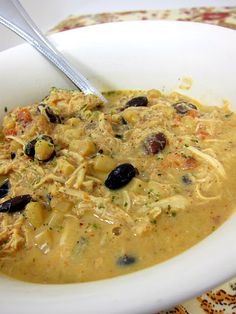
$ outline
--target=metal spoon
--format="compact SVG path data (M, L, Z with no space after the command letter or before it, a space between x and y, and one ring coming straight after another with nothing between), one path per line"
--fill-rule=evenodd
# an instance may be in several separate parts
M99 97L103 102L107 102L104 96L95 88L90 84L88 80L73 67L66 59L48 40L41 32L27 13L22 6L18 0L0 0L0 23L2 24L16 33L31 44L35 48L48 59L66 75L84 94L93 94Z

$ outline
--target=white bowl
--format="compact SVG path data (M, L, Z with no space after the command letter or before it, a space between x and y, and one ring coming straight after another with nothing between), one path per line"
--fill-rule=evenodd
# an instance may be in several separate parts
M52 36L53 42L85 75L99 90L120 89L146 89L157 88L168 91L178 88L182 77L193 77L193 87L185 93L207 104L222 104L223 99L228 99L236 110L235 76L236 72L236 31L213 26L187 22L153 22L127 22L106 24L69 31ZM236 274L236 246L231 244L236 235L236 213L209 237L182 254L156 266L127 275L111 279L88 283L59 285L45 285L25 283L8 278L2 275L0 279L0 294L1 314L13 313L35 314L44 312L53 314L92 313L111 314L115 313L136 314L153 313L199 294ZM0 54L0 94L1 114L3 115L5 106L9 107L28 104L45 96L51 86L64 87L73 87L64 76L60 73L28 45L22 45Z

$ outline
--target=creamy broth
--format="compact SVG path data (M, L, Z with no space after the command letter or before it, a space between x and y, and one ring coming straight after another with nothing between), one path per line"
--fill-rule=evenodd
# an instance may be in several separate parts
M143 91L115 91L104 93L110 104L104 105L94 96L85 96L77 91L58 90L54 88L44 100L31 106L16 108L5 116L1 133L0 170L1 179L0 230L0 265L2 273L26 281L44 283L64 283L89 281L116 276L141 269L164 261L186 250L210 234L232 214L236 201L236 115L225 105L221 107L208 107L177 93L166 95L157 90Z

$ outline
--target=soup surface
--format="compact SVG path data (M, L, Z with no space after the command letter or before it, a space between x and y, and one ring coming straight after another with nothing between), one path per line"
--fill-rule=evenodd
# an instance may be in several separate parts
M30 106L17 108L5 115L1 132L0 153L1 196L0 213L0 265L2 273L22 280L43 283L64 283L90 281L120 275L150 266L175 256L206 237L228 218L233 211L236 200L236 115L225 105L221 107L208 107L177 93L165 95L157 90L143 91L114 91L103 94L109 99L109 104L104 105L94 96L85 96L77 91L60 90L53 88L48 96L39 103Z

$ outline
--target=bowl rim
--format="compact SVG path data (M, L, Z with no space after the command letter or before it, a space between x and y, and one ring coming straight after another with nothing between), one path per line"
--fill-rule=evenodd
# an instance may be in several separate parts
M35 309L38 314L43 297L45 303L44 306L53 313L63 313L62 304L67 304L68 313L74 313L79 308L85 309L82 313L90 313L98 308L103 310L104 313L142 313L147 313L168 307L183 301L203 292L230 278L236 274L236 266L232 264L228 264L224 273L221 272L222 268L226 261L236 257L236 247L229 252L225 248L223 253L216 262L213 258L216 253L212 244L218 241L222 248L224 248L224 238L228 228L232 230L236 224L236 212L216 232L183 253L167 261L151 267L129 274L109 279L85 283L58 285L48 285L27 283L3 277L1 278L6 285L15 295L19 293L22 299L22 289L28 292L24 299L32 298L35 305L39 305L39 309ZM123 29L128 25L137 25L134 27L148 27L168 25L174 28L179 27L198 28L202 30L211 29L212 31L219 30L223 33L234 34L236 39L236 32L230 29L218 26L193 22L175 21L130 21L126 22L117 22L107 23L89 26L82 28L70 30L50 35L54 42L59 44L68 36L73 36L82 32L99 31L103 29L120 27ZM8 49L0 53L0 59L3 54L7 54L9 50L15 51L28 44L23 44L18 46ZM186 266L192 262L195 257L201 261L198 265L194 265L194 271ZM25 314L30 313L32 304L23 306ZM10 313L13 305L10 304L8 310L6 307L6 313ZM23 301L17 298L17 304L23 305ZM6 290L0 298L1 302L7 293ZM178 287L173 286L173 276ZM20 308L16 309L15 313L20 313ZM168 296L162 293L168 291ZM212 258L207 259L208 253ZM165 276L168 272L168 276L167 280ZM57 300L60 294L60 302ZM162 286L158 283L161 282Z

